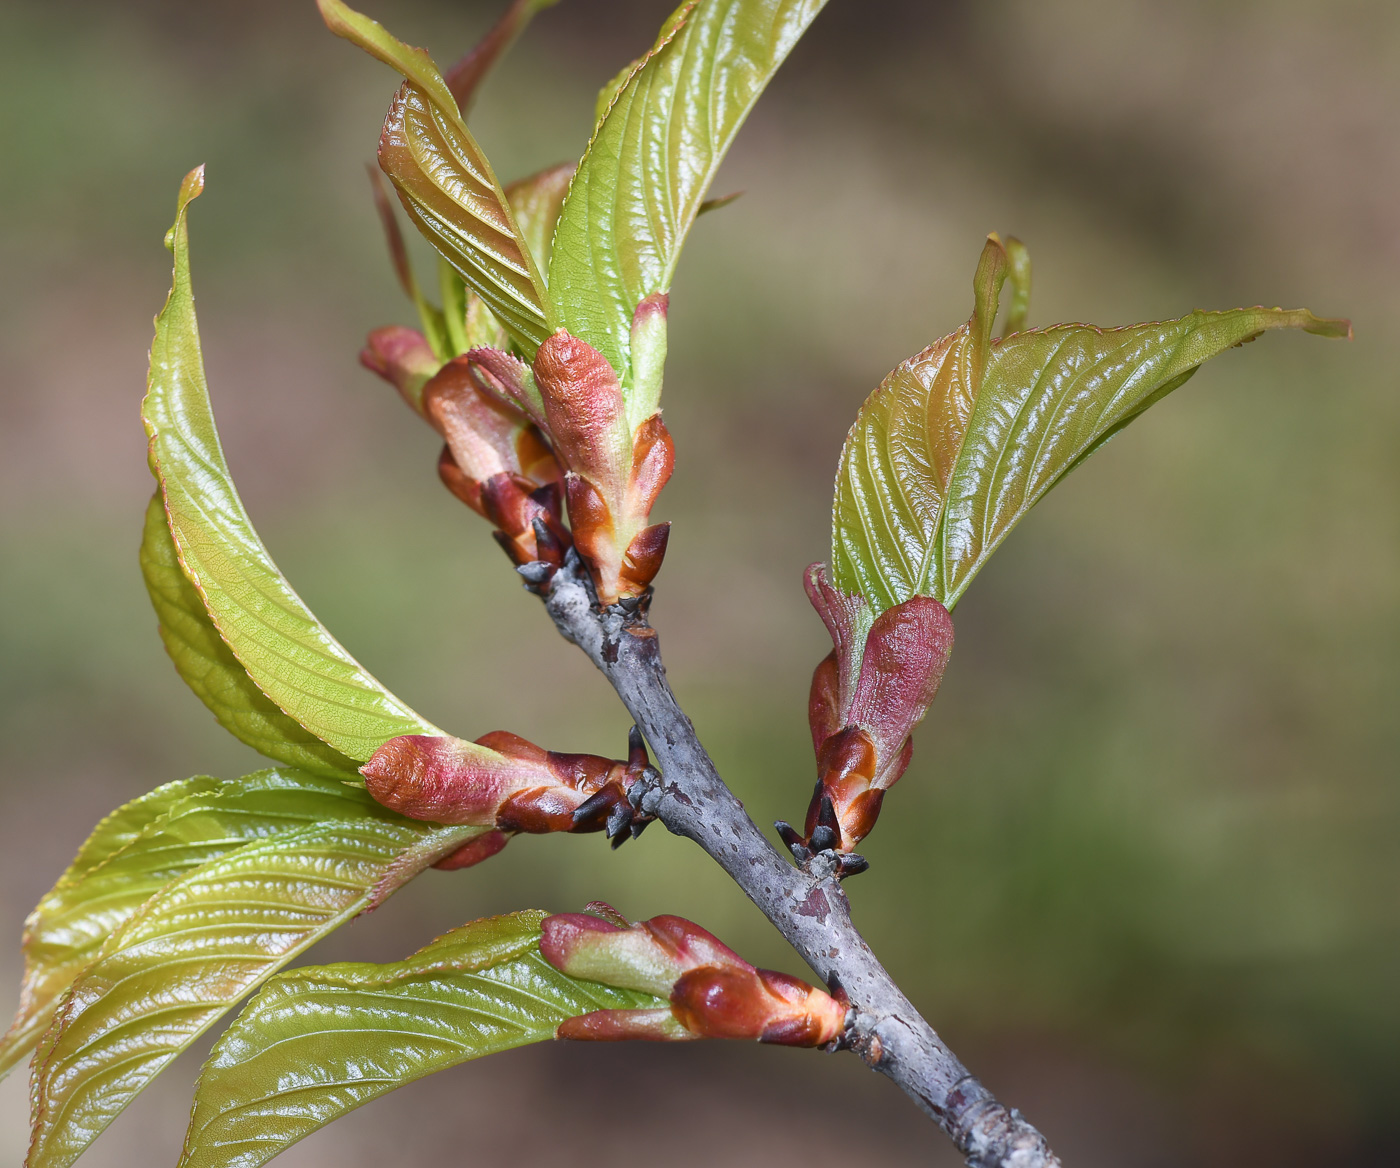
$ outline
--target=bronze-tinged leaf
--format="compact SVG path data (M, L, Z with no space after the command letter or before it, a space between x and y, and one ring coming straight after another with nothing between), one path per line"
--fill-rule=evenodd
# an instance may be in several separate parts
M1076 323L1023 331L996 341L989 337L1009 260L998 238L991 236L974 280L975 312L968 323L895 369L862 407L842 449L834 501L832 563L835 584L865 597L877 613L917 595L931 596L951 609L1006 534L1055 483L1136 416L1185 382L1204 361L1273 329L1294 329L1337 338L1351 335L1348 322L1318 318L1305 310L1254 308L1189 314L1176 320L1105 329ZM1029 288L1029 261L1021 247L1014 252L1012 323L1018 323Z
M529 355L552 328L544 281L520 233L507 200L485 155L463 122L454 94L426 51L406 45L374 21L337 0L317 0L327 27L399 72L406 80L392 103L380 141L379 164L393 182L411 219Z
M454 111L447 111L433 101L429 92L408 81L399 91L389 109L379 147L379 163L397 189L408 214L420 231L486 305L526 353L530 355L550 332L544 282L487 159Z

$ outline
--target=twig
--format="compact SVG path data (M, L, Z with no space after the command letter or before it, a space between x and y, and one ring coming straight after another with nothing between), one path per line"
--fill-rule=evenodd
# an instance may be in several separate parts
M847 1042L871 1067L892 1079L951 1137L972 1168L1059 1168L1043 1136L1014 1110L1003 1106L972 1076L906 998L852 924L848 899L830 871L803 872L770 843L717 772L668 684L656 632L647 622L644 609L598 608L586 573L573 553L547 586L545 606L562 636L581 648L611 683L649 743L663 774L642 796L642 808L704 849L734 880L828 986L841 985L855 1011Z

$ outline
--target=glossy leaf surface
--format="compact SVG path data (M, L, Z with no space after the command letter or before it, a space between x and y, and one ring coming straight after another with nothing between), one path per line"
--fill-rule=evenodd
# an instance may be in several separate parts
M988 336L1008 264L995 236L988 243L975 283L977 309L968 323L895 369L863 406L842 450L834 505L832 564L837 585L865 597L878 613L915 595L929 595L951 609L976 573L1009 531L1055 483L1136 416L1185 382L1204 361L1273 329L1298 329L1326 336L1349 336L1348 322L1319 319L1306 311L1257 308L1192 313L1179 319L1115 328L1070 324L1029 330L994 341Z
M190 280L187 225L187 207L203 188L202 168L191 173L182 185L176 223L166 239L174 254L174 280L170 297L157 319L147 396L142 404L152 468L160 483L171 531L184 574L198 592L217 631L259 689L311 734L355 761L365 761L382 742L405 733L441 733L383 687L326 630L282 576L255 531L234 486L219 441L208 396Z
M651 996L569 978L546 962L538 950L542 912L523 912L475 922L446 934L405 961L387 965L349 963L293 970L270 981L217 1042L200 1078L182 1168L254 1168L341 1115L414 1079L474 1058L553 1037L561 1021L600 1009L664 1006Z
M62 876L26 920L23 944L25 963L18 1011L10 1029L0 1041L0 1073L5 1073L30 1050L51 1019L55 1001L109 933L119 926L165 878L159 872L170 867L171 857L159 861L146 879L129 871L114 890L106 880L88 878L169 818L189 797L218 790L217 780L199 777L166 784L116 810L98 824ZM94 890L100 884L109 884L101 893Z
M168 784L124 806L100 824L69 868L28 918L25 937L26 966L19 1015L1 1050L7 1064L23 1054L47 1025L57 998L101 951L105 942L166 884L249 842L292 831L326 820L353 821L363 815L366 796L340 782L287 770L266 770L225 782L203 776Z
M195 795L74 889L69 930L92 955L61 1000L34 1062L31 1168L68 1165L163 1067L242 996L302 950L360 911L377 904L407 880L482 829L438 827L410 821L376 805L365 792L345 784L292 771L269 771L226 785L213 799ZM105 938L92 936L106 897L122 915Z
M630 389L629 335L636 306L647 294L668 291L682 244L725 153L761 91L823 5L824 0L703 0L682 6L666 23L654 48L617 87L582 160L560 218L549 270L549 285L559 324L603 353ZM628 406L634 426L655 410L655 402Z
M550 331L544 281L517 226L508 201L486 157L462 120L454 97L429 54L398 41L380 25L336 0L317 0L328 27L400 73L407 80L393 101L380 143L380 165L393 182L408 213L425 237L453 266L529 356Z
M159 621L159 631L167 652L182 679L232 735L270 759L320 774L356 779L356 763L315 737L277 707L255 684L214 627L199 594L182 571L167 522L162 497L158 492L148 508L140 556L143 576Z

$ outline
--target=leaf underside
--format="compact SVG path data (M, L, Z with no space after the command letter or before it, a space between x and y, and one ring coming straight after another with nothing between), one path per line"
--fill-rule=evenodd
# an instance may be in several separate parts
M360 788L290 769L257 772L229 784L197 779L187 795L167 788L169 806L131 841L87 872L61 882L36 911L31 960L46 974L42 984L50 995L68 981L34 1061L31 1168L69 1165L162 1068L241 997L300 952L483 829L441 827L409 820L380 807Z
M550 1038L564 1019L600 1009L650 1007L665 1004L651 996L569 978L549 965L538 951L540 912L523 912L468 924L443 936L403 962L384 965L352 963L298 969L271 979L217 1042L200 1076L181 1168L255 1168L346 1112L420 1077L485 1055Z
M600 350L630 387L630 330L636 305L647 295L668 290L683 241L724 155L750 109L787 54L823 6L825 0L702 0L676 10L653 48L615 88L569 191L555 236L548 281L559 324ZM629 403L629 416L635 425L656 407Z
M160 486L179 562L220 636L260 691L316 738L353 760L365 761L382 742L402 734L441 734L382 686L326 630L282 576L255 531L234 486L222 452L208 396L190 280L186 215L189 202L202 190L202 171L190 174L182 188L177 220L167 240L174 254L174 280L170 297L157 319L143 419L148 433L150 462Z
M1107 329L1078 324L1056 325L985 342L979 339L995 317L1000 274L982 294L974 319L894 370L863 405L842 449L834 501L832 559L835 582L846 591L863 595L877 613L919 594L934 597L951 610L979 569L1014 525L1065 475L1143 411L1189 379L1204 361L1273 329L1297 329L1329 336L1348 336L1347 322L1322 320L1305 311L1258 308L1192 313L1175 320Z

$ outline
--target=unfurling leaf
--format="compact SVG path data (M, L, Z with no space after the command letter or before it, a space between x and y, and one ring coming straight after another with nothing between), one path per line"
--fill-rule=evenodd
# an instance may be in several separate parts
M153 817L119 849L86 872L69 873L38 908L31 924L35 978L25 980L50 996L67 984L33 1065L32 1168L69 1165L162 1068L241 997L301 951L354 915L381 902L406 881L484 832L482 828L426 826L379 807L362 789L289 769L260 772L232 783L197 780L150 795Z
M517 565L538 561L560 563L569 539L562 522L562 486L560 469L545 437L517 402L500 391L498 373L524 375L529 368L502 351L477 349L446 363L424 387L421 397L422 413L447 443L439 460L439 475L452 493L496 526L496 538Z
M234 486L222 452L208 397L190 279L186 209L204 187L201 167L187 175L181 189L176 222L166 239L174 255L174 286L156 324L147 394L142 404L152 470L159 481L179 563L222 638L259 690L316 738L357 762L367 759L381 742L406 733L441 733L396 698L354 660L313 615L278 570L252 526Z
M728 147L764 87L823 5L824 0L701 0L682 5L666 23L653 49L612 85L608 103L571 187L560 218L549 268L549 287L560 325L601 352L618 374L628 398L627 414L634 429L658 407L654 393L636 393L631 354L634 312L645 296L668 292L682 244Z
M543 921L540 950L553 966L571 975L668 999L669 1008L607 1009L572 1019L559 1026L559 1038L598 1041L641 1039L678 1041L696 1038L730 1038L806 1047L824 1046L840 1038L845 1029L848 1003L789 975L754 967L697 924L669 914L631 925L608 905L596 901L587 913L558 914Z
M158 491L147 510L140 557L142 572L159 621L159 632L180 676L230 734L272 760L319 774L354 779L357 764L316 737L287 715L258 688L215 628L198 593L182 571L170 532L161 495Z
M399 42L378 23L348 8L339 0L317 0L328 27L399 72L407 79L392 102L380 141L379 164L392 181L410 218L529 356L552 328L544 281L487 158L464 124L454 97L428 53Z
M287 1147L358 1106L421 1077L485 1055L551 1038L565 1020L600 1010L653 1008L664 1004L649 995L571 978L552 967L539 953L541 912L523 912L475 922L450 932L402 962L385 965L350 963L298 969L271 979L217 1042L201 1074L181 1168L258 1168Z
M201 776L167 784L124 806L99 824L72 864L27 919L24 944L26 963L18 1017L0 1047L0 1062L7 1066L24 1054L47 1026L57 999L82 969L93 961L109 938L167 883L247 843L328 820L353 819L363 814L367 798L344 784L290 770L264 770L228 782Z
M975 283L976 311L968 323L895 369L863 406L842 450L833 514L832 580L841 589L864 596L876 614L917 595L934 597L951 610L981 566L1017 521L1065 475L1132 419L1186 381L1204 361L1270 330L1290 328L1332 337L1350 336L1348 322L1321 319L1304 310L1252 308L1218 312L1197 311L1176 320L1114 328L1072 324L1023 331L995 341L990 336L1008 260L1000 241L993 235L985 248ZM1028 288L1028 260L1014 265L1027 273L1018 288ZM1021 309L1019 299L1012 306L1013 324Z

